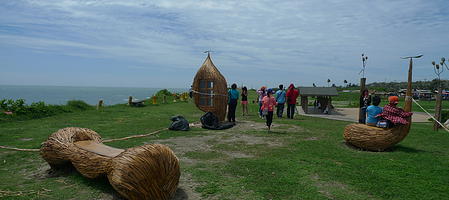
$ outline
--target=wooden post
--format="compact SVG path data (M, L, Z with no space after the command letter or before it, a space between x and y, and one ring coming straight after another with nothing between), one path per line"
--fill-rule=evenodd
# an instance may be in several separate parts
M412 98L412 74L413 60L414 59L410 58L409 68L408 75L408 79L406 95L404 107L404 110L407 112L411 112L412 104L412 100L407 98Z
M441 118L442 102L442 89L440 85L438 89L438 94L436 94L436 98L435 115L435 119L441 122ZM437 132L440 127L441 126L437 123L439 122L434 121L434 123L433 130Z
M366 78L361 78L360 81L360 96L364 95L362 94L363 92L366 88ZM363 117L364 118L366 117L364 116L363 116L361 111L362 105L359 104L359 123ZM360 100L359 101L360 103Z
M308 97L306 96L301 96L301 106L305 114L308 114Z
M103 108L103 102L104 104L103 100L99 100L97 107L97 110L101 108L102 106Z
M155 105L157 104L157 96L153 96L152 99L152 104Z
M129 96L128 101L128 105L131 106L132 105L132 101L133 97L131 96Z

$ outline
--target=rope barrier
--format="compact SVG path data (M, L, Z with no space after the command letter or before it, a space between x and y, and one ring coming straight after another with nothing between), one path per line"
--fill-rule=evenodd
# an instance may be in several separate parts
M223 96L227 97L229 95L219 94L215 94L211 93L213 94L208 93L204 93L193 90L191 90L192 92L197 94L209 96Z
M164 128L151 132L151 133L135 135L125 137L121 138L111 139L104 140L101 142L105 143L117 141L128 140L128 139L144 137L151 136L161 132L161 131L168 130L168 128ZM18 151L37 152L41 151L39 150L41 149L24 149L12 147L4 146L0 145L0 148L3 149ZM200 125L201 124L194 123L190 123L189 126L192 127L196 127Z
M434 120L442 127L448 132L449 132L449 129L440 122L434 118L434 116L432 115L423 108L417 101L412 98L412 101L416 104L428 115Z
M19 151L23 151L34 152L38 152L41 150L39 149L24 149L12 147L4 146L0 145L0 148L5 149Z

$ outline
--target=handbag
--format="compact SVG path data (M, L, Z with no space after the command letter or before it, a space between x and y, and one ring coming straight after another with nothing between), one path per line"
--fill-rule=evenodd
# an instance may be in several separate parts
M386 120L379 120L376 125L376 127L383 128L387 128L388 126L388 121Z
M263 109L262 111L262 115L265 116L269 115L268 114L268 109Z

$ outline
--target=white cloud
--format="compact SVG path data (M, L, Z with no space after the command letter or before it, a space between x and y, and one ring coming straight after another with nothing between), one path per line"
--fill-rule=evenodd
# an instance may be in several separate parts
M285 78L289 80L299 77L306 84L329 78L336 79L357 81L361 63L359 59L361 53L365 51L371 58L367 69L369 80L382 81L386 78L393 80L403 80L403 70L392 70L392 66L405 64L398 56L427 52L431 55L448 54L447 47L449 43L447 37L449 17L443 10L449 8L444 2L411 0L391 1L386 0L361 2L353 0L339 1L310 0L306 1L198 1L194 0L172 1L130 1L126 0L92 1L71 1L65 0L43 1L10 2L0 7L0 24L9 28L0 32L0 46L13 45L59 54L127 60L157 66L176 66L195 69L205 56L200 52L209 49L215 50L214 57L218 66L227 66L221 69L236 72L243 67L257 74L267 70L292 71ZM421 76L432 76L426 70L425 64L418 64L416 69ZM253 83L262 84L264 79ZM425 63L433 58L424 58ZM186 83L192 77L186 77ZM12 32L18 29L20 33Z

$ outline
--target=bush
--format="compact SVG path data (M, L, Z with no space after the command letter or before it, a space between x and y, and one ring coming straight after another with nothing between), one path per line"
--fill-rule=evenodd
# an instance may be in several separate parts
M15 120L21 120L41 118L55 115L61 113L65 113L69 112L87 110L94 108L83 101L77 100L68 101L66 105L50 105L46 104L42 101L33 103L30 105L25 104L25 100L21 99L14 100L12 99L4 99L0 101L0 121ZM12 114L7 114L3 112L12 112Z
M67 102L67 106L73 109L78 110L89 110L94 108L92 106L88 104L83 101L79 100L72 100Z
M168 96L172 96L173 94L169 91L166 89L164 89L159 91L154 95L157 96L164 96L162 95Z

